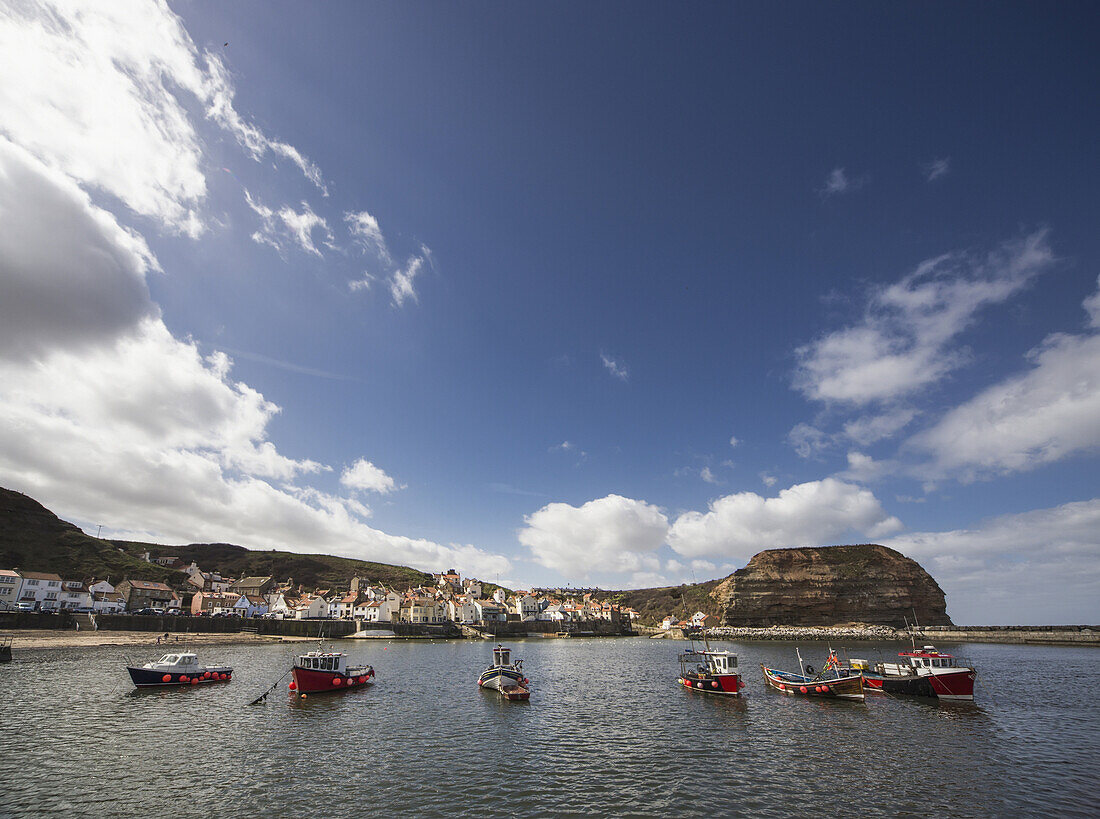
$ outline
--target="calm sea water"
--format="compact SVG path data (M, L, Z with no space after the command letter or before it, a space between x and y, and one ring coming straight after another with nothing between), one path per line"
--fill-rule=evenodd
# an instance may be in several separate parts
M1100 649L978 644L944 647L975 662L982 682L974 704L869 696L865 704L786 697L765 687L757 663L797 667L792 644L720 643L739 654L749 696L739 701L702 696L676 687L678 641L639 639L524 640L513 644L535 689L530 703L508 703L476 687L477 676L490 659L491 643L336 643L354 659L374 664L378 683L371 689L292 700L284 682L263 706L246 706L290 665L294 648L280 645L206 647L199 661L226 662L237 668L232 683L204 688L134 693L123 664L154 659L159 649L16 650L16 661L0 669L0 815L64 814L106 816L351 816L371 812L408 816L786 816L816 813L827 815L1097 815L1100 802L1100 708L1095 693L1100 676ZM806 661L820 666L825 645L801 644ZM850 654L876 659L877 650L857 645ZM901 647L882 645L883 655Z

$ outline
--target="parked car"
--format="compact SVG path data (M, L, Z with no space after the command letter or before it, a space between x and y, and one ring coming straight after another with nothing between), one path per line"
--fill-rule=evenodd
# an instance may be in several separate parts
M19 611L35 611L35 606L33 603L25 602L18 602L16 605L16 609Z
M136 611L132 614L141 615L156 615L160 613L156 609L147 607Z
M165 611L165 615L173 616L177 616L181 615L181 608L170 608Z

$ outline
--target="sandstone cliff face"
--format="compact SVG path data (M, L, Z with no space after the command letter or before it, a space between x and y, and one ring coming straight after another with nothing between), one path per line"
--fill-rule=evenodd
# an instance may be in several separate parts
M722 624L733 626L793 625L798 626L833 625L855 622L903 627L907 618L912 623L915 614L920 625L946 625L952 623L946 612L945 594L934 579L917 563L892 549L874 544L766 550L754 556L746 566L721 582L711 593L722 613Z

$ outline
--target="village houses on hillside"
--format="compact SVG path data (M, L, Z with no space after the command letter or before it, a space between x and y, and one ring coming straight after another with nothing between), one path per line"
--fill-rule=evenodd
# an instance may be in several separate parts
M291 619L299 620L336 619L372 623L405 623L431 625L449 623L469 625L513 621L549 621L561 624L597 620L635 620L639 614L635 610L597 601L590 589L579 600L567 593L519 590L511 593L497 587L489 597L483 597L483 584L474 578L463 579L454 568L433 576L433 583L402 590L371 583L367 577L351 577L347 589L306 588L290 579L280 582L268 575L234 579L201 569L195 562L186 563L175 556L153 558L146 552L146 561L178 571L182 576L176 588L166 583L126 578L114 585L107 579L66 580L59 575L7 569L0 570L0 610L93 612L98 613L147 613L188 614L192 616Z

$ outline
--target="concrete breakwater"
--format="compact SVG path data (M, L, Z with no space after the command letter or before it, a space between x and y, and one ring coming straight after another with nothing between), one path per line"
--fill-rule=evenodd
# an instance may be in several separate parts
M705 630L709 639L744 641L862 641L907 642L913 639L922 644L973 642L1100 646L1100 626L933 626L917 628L912 631L877 625L827 626L716 627ZM670 639L687 639L681 629L660 630L655 628L639 627L639 631L657 637L666 637Z

